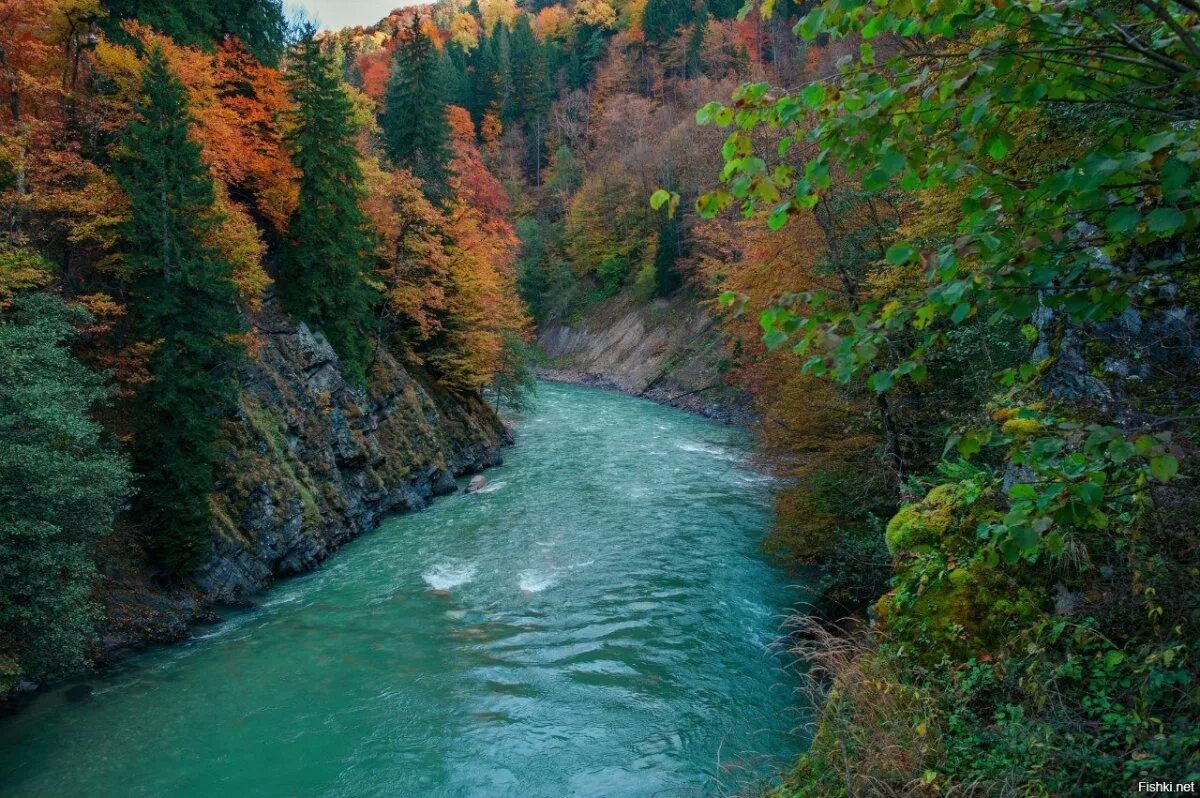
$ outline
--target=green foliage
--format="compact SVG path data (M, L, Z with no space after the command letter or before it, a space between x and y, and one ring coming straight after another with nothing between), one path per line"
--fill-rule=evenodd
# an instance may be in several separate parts
M288 85L296 107L288 140L293 152L293 161L301 174L299 203L290 220L279 284L284 305L291 314L322 331L341 358L347 378L362 387L373 350L370 337L377 294L366 281L371 269L372 233L359 201L364 194L362 173L359 167L353 105L328 56L324 54L309 32L289 61Z
M385 110L381 118L385 148L388 156L395 165L407 168L422 181L425 195L436 202L448 199L449 158L448 131L444 100L446 74L433 43L415 17L395 51L386 91Z
M516 230L520 243L516 266L518 291L534 320L540 323L562 312L574 286L574 279L568 265L559 252L562 233L561 225L541 220L535 217L528 217L517 221Z
M541 43L534 34L527 14L520 14L510 36L510 70L511 88L504 110L504 120L506 124L518 122L530 124L544 116L549 109L550 99L550 88L545 53Z
M913 410L928 437L948 431L946 483L899 510L886 529L897 575L878 609L878 650L863 656L888 678L865 684L838 679L815 743L793 778L795 795L901 792L921 783L932 795L971 790L1037 795L1097 795L1163 774L1174 781L1197 777L1197 734L1196 668L1195 547L1178 545L1195 532L1194 521L1170 522L1159 506L1194 507L1195 487L1180 484L1189 444L1166 432L1178 419L1117 416L1122 426L1103 422L1114 401L1101 383L1094 396L1058 381L1063 369L1079 368L1077 347L1119 314L1145 319L1192 289L1200 205L1200 128L1196 127L1200 26L1193 4L961 0L933 3L827 0L812 6L795 31L804 37L855 41L834 77L789 92L761 83L742 85L729 105L712 103L697 112L698 122L729 127L720 187L696 202L705 216L735 205L777 229L803 214L825 225L848 176L867 195L915 208L920 224L878 229L857 245L866 258L831 257L840 289L786 295L760 317L767 343L803 356L803 370L877 393L883 418L898 401L934 400L934 408ZM895 716L880 722L874 706L902 693L922 698L909 729ZM909 462L933 442L897 435ZM984 417L990 395L1003 407ZM869 289L847 302L855 282Z
M646 40L652 44L661 45L676 35L679 29L692 23L694 14L692 3L687 0L648 0L645 7L643 19L643 30Z
M630 271L630 262L626 257L618 255L610 255L601 262L595 272L600 281L600 286L597 292L600 298L607 298L615 295L625 283Z
M137 400L135 466L140 482L135 519L146 532L148 549L168 568L180 570L197 564L209 542L209 505L222 411L232 403L229 371L241 351L233 340L242 327L230 265L201 241L218 221L213 212L214 189L197 144L190 139L186 89L171 72L160 50L152 52L143 71L142 92L135 106L136 115L123 132L114 171L131 202L131 217L123 232L132 279L130 303L139 336L152 348L148 366L152 380L140 388Z
M664 217L660 223L657 245L653 262L656 296L665 297L671 295L682 285L682 278L678 269L678 262L683 255L683 234L682 225L678 219L673 217L668 218Z
M529 398L536 390L536 381L530 365L534 356L533 350L518 334L511 330L505 330L503 334L503 347L500 364L484 395L489 395L493 406L498 410L520 410L527 407Z
M190 0L183 2L168 0L103 0L113 22L132 18L156 29L182 44L209 46L220 41L226 35L235 36L245 44L248 50L264 63L276 64L283 51L287 32L282 3L277 0Z
M0 693L8 688L23 674L33 678L62 674L83 665L95 615L90 595L97 572L90 558L99 539L111 531L115 515L128 493L128 465L105 442L99 426L88 417L107 397L103 380L83 366L70 353L66 343L73 337L72 322L86 320L83 313L72 314L60 300L44 293L18 296L9 312L0 315L0 453L0 617Z

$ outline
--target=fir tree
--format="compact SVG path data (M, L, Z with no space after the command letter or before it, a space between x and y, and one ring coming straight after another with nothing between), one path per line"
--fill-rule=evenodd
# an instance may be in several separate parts
M120 38L125 36L118 23L127 19L135 19L170 36L179 43L193 45L213 45L226 35L237 36L250 52L265 63L275 64L284 49L287 28L280 0L188 0L182 3L175 0L105 0L104 4L109 13L112 32Z
M512 87L509 116L512 121L523 123L529 135L530 148L526 162L537 184L541 183L542 154L545 119L550 103L550 89L544 48L533 33L527 13L518 17L510 39L510 50Z
M381 120L387 155L396 166L407 168L423 182L426 196L435 201L445 200L448 194L449 161L448 130L445 114L445 72L433 43L415 19L396 49L386 92L386 109Z
M309 29L293 55L287 77L295 109L292 129L288 136L294 163L301 174L298 206L291 216L279 282L284 307L295 317L311 324L325 335L343 361L344 373L355 384L366 385L366 370L372 353L370 334L376 293L368 283L372 243L369 225L359 204L364 192L356 142L357 126L353 119L354 107L329 57L322 52Z
M143 71L142 93L135 106L136 116L125 128L114 172L131 201L131 216L123 231L133 278L130 304L139 336L153 347L148 366L153 379L140 390L136 407L134 464L140 479L135 518L146 532L150 552L171 569L180 570L196 564L209 540L209 504L222 410L233 400L228 368L240 351L232 341L241 328L231 267L201 241L219 220L213 212L214 189L197 144L188 137L190 119L185 86L171 72L160 50L152 52Z
M691 23L693 16L693 9L690 0L648 0L645 7L643 21L643 29L646 40L651 43L660 46L677 34L678 29Z
M550 90L544 49L534 34L527 13L518 17L510 38L510 54L512 91L509 99L511 120L529 122L544 115L548 109L550 100Z

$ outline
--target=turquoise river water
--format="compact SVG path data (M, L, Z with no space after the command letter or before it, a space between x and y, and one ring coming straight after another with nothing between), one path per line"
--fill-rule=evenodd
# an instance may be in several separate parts
M149 652L87 682L92 692L68 685L44 694L0 724L0 794L7 796L171 796L241 798L252 796L684 796L729 794L782 766L799 751L796 679L774 647L784 612L801 596L758 552L769 517L768 482L747 466L743 433L643 401L583 388L543 384L530 409L514 421L517 444L480 494L445 497L423 512L393 517L337 554L324 568L274 587L255 609L233 611L185 644Z

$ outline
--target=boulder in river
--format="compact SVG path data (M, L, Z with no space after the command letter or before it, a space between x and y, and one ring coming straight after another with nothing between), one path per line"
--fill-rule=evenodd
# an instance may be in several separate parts
M483 489L487 483L487 478L481 474L472 477L466 489L466 493L476 493Z

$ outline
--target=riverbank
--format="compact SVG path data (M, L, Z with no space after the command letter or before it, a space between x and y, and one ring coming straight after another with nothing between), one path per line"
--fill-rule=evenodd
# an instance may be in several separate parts
M539 379L617 391L733 425L748 426L755 420L751 395L725 379L730 363L726 337L695 296L682 292L674 297L646 302L622 293L593 307L582 318L549 322L539 332L537 343L542 358L534 370Z
M375 357L366 390L347 382L337 355L325 339L279 312L270 294L261 311L249 318L256 334L253 355L237 367L238 403L224 426L225 458L217 468L217 492L211 499L213 520L211 550L199 567L183 577L163 578L142 549L143 536L127 522L101 543L96 559L100 577L93 595L101 613L91 659L96 668L110 667L133 651L187 640L196 626L218 622L220 608L246 606L276 581L314 570L346 543L376 528L385 516L425 508L434 497L458 491L456 480L502 463L501 450L513 441L497 414L477 395L451 394L427 375L408 369L381 349ZM16 696L36 691L43 685L18 675L5 690L0 683L0 707Z
M709 393L721 396L727 392L728 386L723 384L680 391L659 386L640 391L623 384L612 376L571 369L537 366L532 369L536 377L543 381L617 392L637 398L643 398L658 404L678 409L731 426L747 427L754 422L755 416L748 406L739 402L730 405L724 397L715 401L705 398Z

